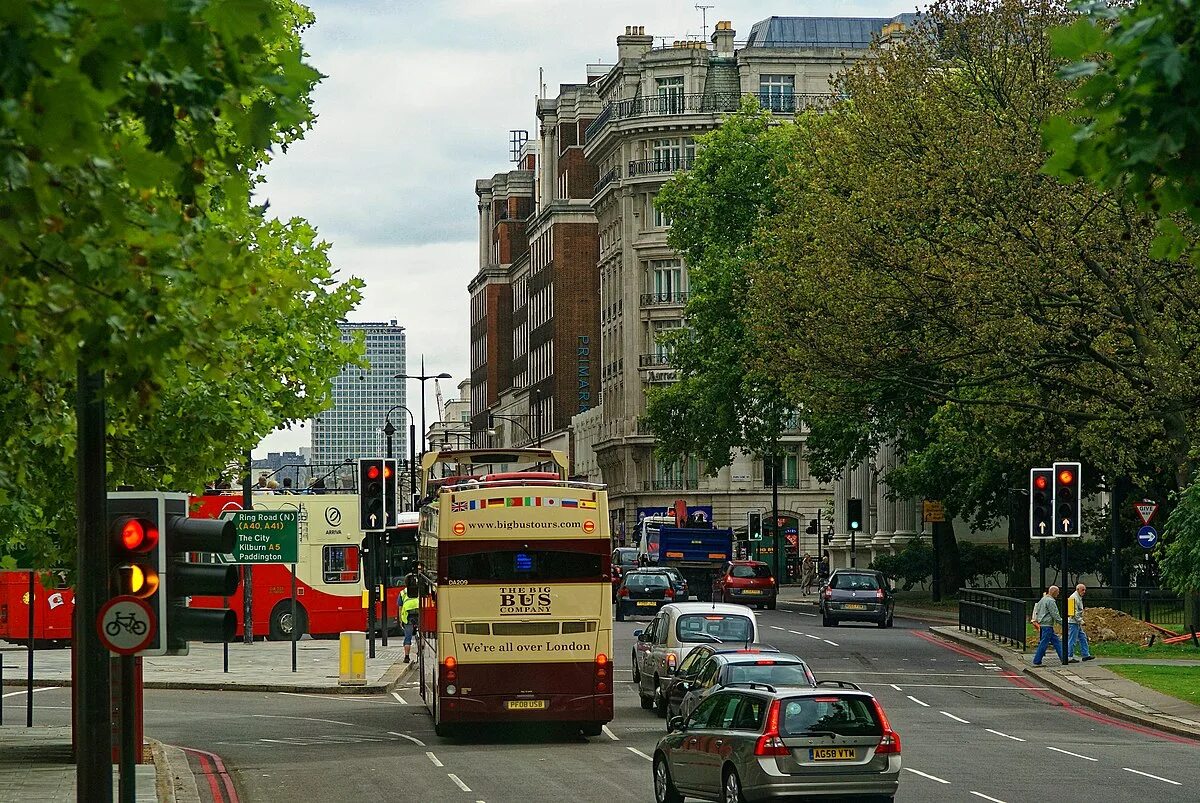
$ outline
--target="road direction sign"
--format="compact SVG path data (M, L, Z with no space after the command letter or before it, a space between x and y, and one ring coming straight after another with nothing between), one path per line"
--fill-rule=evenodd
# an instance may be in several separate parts
M1158 532L1153 526L1145 525L1138 530L1137 537L1138 541L1141 546L1148 550L1153 548L1158 543Z
M1148 525L1155 515L1158 508L1158 503L1152 501L1147 500L1139 502L1135 502L1134 505L1135 510L1144 525Z
M285 564L298 562L298 538L297 513L293 510L238 510L224 514L233 519L238 536L230 562L244 564Z
M96 626L102 643L112 652L119 655L133 655L147 648L155 636L157 624L150 606L142 599L129 595L121 595L108 600L102 607L98 615Z
M929 523L940 523L945 521L945 510L944 505L941 501L935 500L924 500L922 505L923 521Z

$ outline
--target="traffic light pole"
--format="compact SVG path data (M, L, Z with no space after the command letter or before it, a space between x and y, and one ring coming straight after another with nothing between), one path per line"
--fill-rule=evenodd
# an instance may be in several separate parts
M135 803L136 797L137 730L134 698L135 672L136 657L131 655L122 655L119 660L120 668L120 760L119 797L120 803Z
M1069 624L1068 619L1068 602L1070 594L1074 591L1073 587L1068 593L1069 580L1068 563L1068 537L1058 538L1061 542L1061 581L1062 585L1059 596L1060 613L1062 620L1062 643L1063 651L1061 656L1062 664L1066 666L1069 662L1068 643Z
M109 592L109 578L105 575L109 562L109 541L106 535L107 521L104 377L102 372L95 372L84 358L78 363L76 404L77 528L75 608L73 650L75 695L73 715L77 798L81 800L112 800L110 677L108 652L100 641L96 620Z
M771 463L772 467L772 529L775 553L775 575L777 584L781 586L785 578L784 571L783 553L785 549L786 539L781 537L779 522L778 488L779 460L777 450L778 438L772 441Z
M252 600L252 566L246 563L242 567L243 621L243 643L252 644L254 640L253 631ZM243 481L243 510L253 510L252 463L252 451L246 450L246 468ZM293 618L293 630L297 624Z

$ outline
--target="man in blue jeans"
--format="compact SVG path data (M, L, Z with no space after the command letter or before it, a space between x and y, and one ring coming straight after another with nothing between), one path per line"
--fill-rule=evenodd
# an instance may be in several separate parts
M1060 591L1058 586L1053 585L1048 588L1046 593L1035 605L1031 621L1040 628L1039 643L1034 655L1032 664L1035 668L1042 666L1042 660L1049 646L1053 645L1056 652L1066 664L1067 657L1060 639L1054 630L1054 625L1063 623L1058 609L1057 600Z
M1068 628L1067 651L1068 657L1073 659L1075 652L1076 644L1080 646L1083 661L1089 661L1095 657L1091 655L1086 633L1083 626L1084 598L1087 589L1085 584L1079 582L1075 591L1069 598L1068 613Z

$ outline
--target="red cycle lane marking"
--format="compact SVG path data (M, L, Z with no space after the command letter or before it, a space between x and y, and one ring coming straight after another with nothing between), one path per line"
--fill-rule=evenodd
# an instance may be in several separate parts
M195 753L198 762L205 778L208 782L210 790L214 803L221 803L223 800L220 789L211 764L205 755L192 751L188 751Z
M235 787L220 757L212 753L192 748L182 748L187 752L194 754L200 764L209 783L215 803L224 800L230 803L240 803ZM221 788L217 782L218 776L225 791L225 798L221 794Z
M1176 743L1197 746L1196 740L1118 720L1083 708L1062 697L1039 688L1027 678L1010 671L1004 671L1000 676L1053 706L1060 707L1078 715L1100 723L1138 734ZM913 635L930 643L978 661L994 662L995 659L917 631L910 631Z

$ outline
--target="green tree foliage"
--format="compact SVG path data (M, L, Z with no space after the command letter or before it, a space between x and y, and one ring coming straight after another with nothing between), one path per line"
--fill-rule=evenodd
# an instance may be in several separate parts
M358 282L335 283L323 244L304 220L270 221L250 197L270 152L299 138L313 121L309 93L320 75L305 63L299 34L313 19L305 8L287 0L221 0L200 4L178 0L147 2L9 0L0 5L0 403L0 439L7 457L0 466L0 553L20 554L35 565L68 565L74 537L74 397L77 362L107 375L110 484L196 489L272 429L315 414L326 400L332 377L357 351L341 342L336 324L358 300Z
M1195 179L1200 162L1200 87L1194 79L1200 72L1200 7L1192 0L1139 0L1133 3L1114 3L1092 0L1080 6L1083 16L1053 32L1057 54L1073 62L1062 71L1068 81L1083 78L1074 91L1075 106L1045 122L1046 143L1054 152L1045 169L1069 181L1081 176L1104 188L1122 188L1156 213L1160 237L1156 245L1158 252L1170 258L1190 249L1193 260L1200 264L1200 256L1181 229L1180 223L1200 224L1200 188Z
M1167 522L1163 535L1163 546L1159 548L1164 583L1174 591L1181 594L1200 592L1200 477L1179 494L1178 504Z
M934 555L932 547L928 542L918 539L911 541L894 555L880 554L872 562L869 567L882 572L887 576L895 579L901 590L909 591L919 584L923 589L932 577L934 566Z

